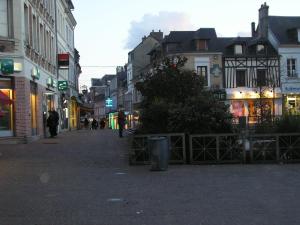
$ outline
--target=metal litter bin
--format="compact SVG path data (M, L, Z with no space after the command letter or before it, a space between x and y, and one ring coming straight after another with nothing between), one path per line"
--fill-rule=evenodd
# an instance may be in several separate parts
M150 158L151 168L150 170L155 171L162 171L167 170L168 166L169 156L168 139L165 137L152 137L148 138L148 149L150 154Z

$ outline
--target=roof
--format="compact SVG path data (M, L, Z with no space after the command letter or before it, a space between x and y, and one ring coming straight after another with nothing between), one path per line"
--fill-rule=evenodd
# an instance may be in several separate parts
M214 28L201 28L196 31L195 30L194 38L197 39L212 39L217 37L216 32Z
M295 35L295 32L297 32L297 29L300 29L300 17L294 17L274 16L269 16L269 26L272 31L276 37L280 44L298 44L297 33Z
M188 40L190 40L193 36L195 32L196 31L171 31L169 35L165 36L164 42L169 42L169 43L171 42L176 43Z

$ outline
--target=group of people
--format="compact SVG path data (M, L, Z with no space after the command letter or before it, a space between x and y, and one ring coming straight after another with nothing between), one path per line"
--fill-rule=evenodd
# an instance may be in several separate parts
M93 119L91 123L91 129L93 130L97 130L99 125L98 121L94 118ZM90 123L87 117L86 119L85 117L84 121L84 125L85 129L89 129L90 126L89 125ZM106 123L104 118L100 120L100 129L104 129L106 124Z
M49 115L46 122L47 122L47 127L49 127L50 138L51 137L52 138L56 136L57 136L57 128L59 124L59 114L53 109L49 111ZM126 117L124 111L122 110L121 109L118 113L118 121L119 133L119 137L122 138L123 136L123 132L125 125L126 121ZM93 130L97 130L99 125L98 121L94 118L93 119L91 123L91 129ZM100 129L104 129L106 124L105 120L104 118L100 120ZM87 130L89 127L90 122L89 122L88 118L85 118L84 122L84 126Z

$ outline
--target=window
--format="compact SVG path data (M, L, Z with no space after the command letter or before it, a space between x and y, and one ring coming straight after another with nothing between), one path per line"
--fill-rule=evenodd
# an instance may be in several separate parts
M243 46L241 45L235 45L235 54L243 54Z
M236 87L244 87L246 86L246 82L244 81L246 81L245 76L246 78L245 74L246 76L246 71L244 70L237 70L236 73Z
M257 45L257 49L255 50L257 50L257 54L261 54L259 55L265 54L265 46L263 45L259 45L261 44Z
M296 59L292 58L288 58L290 59L287 59L287 76L290 77L297 77L296 68Z
M25 39L27 42L28 44L29 42L29 14L27 5L24 4L24 19L25 35Z
M8 24L9 26L8 15L8 1L6 0L0 0L0 19L1 17L0 24L0 36L8 37L9 35Z
M197 75L198 75L204 78L204 86L208 86L208 79L207 66L198 66L197 69Z
M179 45L176 43L168 43L167 46L167 52L170 52L175 51L179 49Z
M266 70L264 69L258 69L257 72L257 86L265 86L267 85L266 78Z
M196 42L196 46L197 50L207 50L207 44L206 40L197 40Z

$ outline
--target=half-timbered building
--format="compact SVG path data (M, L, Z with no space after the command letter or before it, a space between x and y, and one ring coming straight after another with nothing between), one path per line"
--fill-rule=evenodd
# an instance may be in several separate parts
M280 87L280 65L279 56L268 40L261 37L238 37L233 39L227 38L220 38L223 42L227 43L223 51L223 65L224 87L226 90L228 104L230 104L230 109L234 117L246 117L249 124L250 123L255 123L263 116L269 115L270 116L280 115L282 106Z

